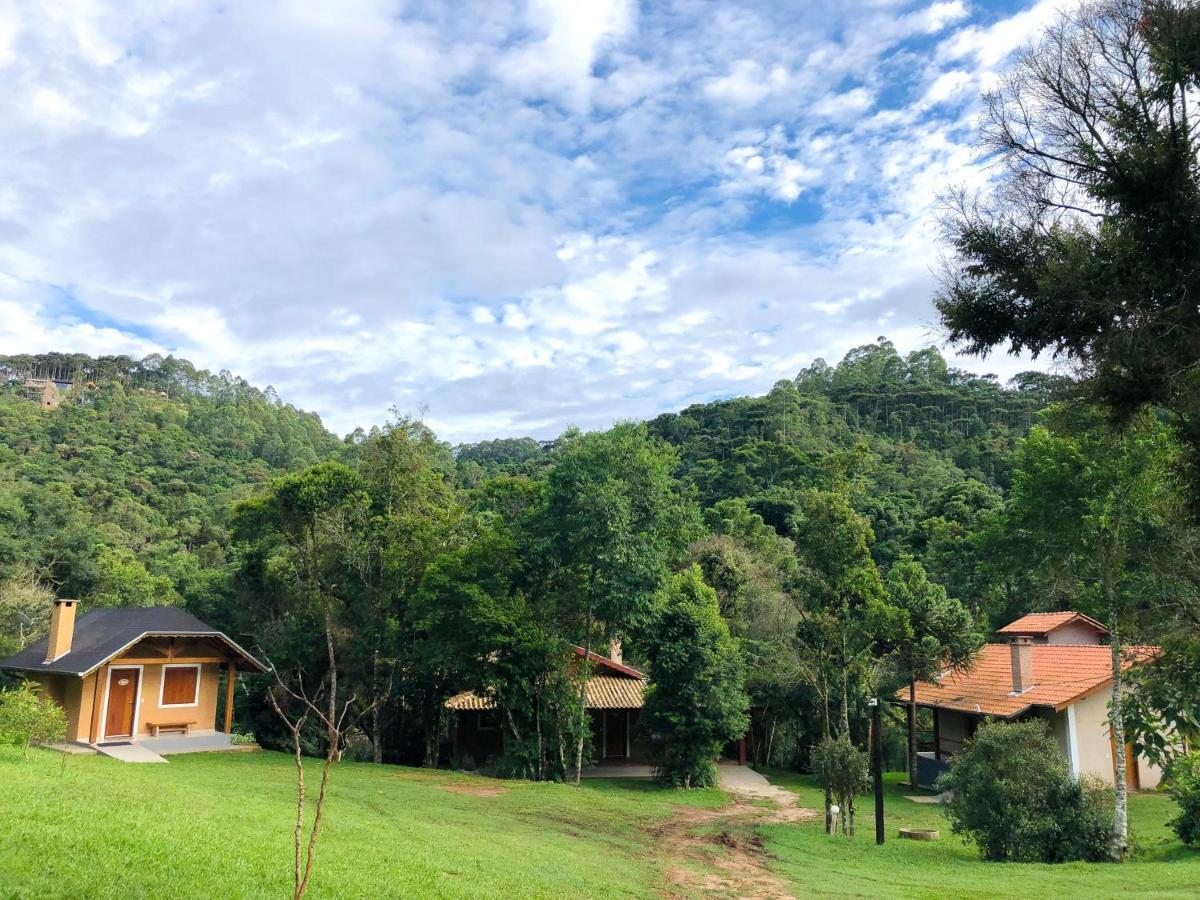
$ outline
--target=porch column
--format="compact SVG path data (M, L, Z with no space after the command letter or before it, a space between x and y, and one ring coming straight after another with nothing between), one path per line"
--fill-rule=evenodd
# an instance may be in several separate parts
M107 689L107 684L109 669L108 664L97 669L94 690L92 711L89 736L89 743L95 744L99 740L101 711L103 691Z
M234 697L234 691L237 674L236 662L231 661L228 665L224 720L224 732L228 734L232 733L232 728Z
M1066 715L1067 737L1067 752L1070 774L1077 778L1080 773L1080 763L1077 733L1076 712L1074 704L1067 706Z
M627 762L631 756L631 718L630 709L625 709L626 729L626 751L625 755Z
M933 723L933 734L935 759L941 761L942 755L940 737L940 726L937 706L932 708Z

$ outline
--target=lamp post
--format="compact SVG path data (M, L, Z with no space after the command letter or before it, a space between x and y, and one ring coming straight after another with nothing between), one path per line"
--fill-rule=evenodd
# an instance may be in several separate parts
M875 811L875 828L877 845L883 845L885 841L882 751L882 705L879 697L869 699L869 704L872 709L872 746L871 750L874 787Z

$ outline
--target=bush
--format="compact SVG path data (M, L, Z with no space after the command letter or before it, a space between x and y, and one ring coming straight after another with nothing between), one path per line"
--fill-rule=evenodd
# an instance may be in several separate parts
M1168 822L1182 842L1191 845L1200 845L1200 751L1176 759L1171 765L1167 774L1167 792L1180 808L1179 814Z
M1109 860L1113 829L1110 791L1097 782L1073 778L1044 720L983 724L965 751L954 758L950 771L939 780L939 789L952 792L944 807L955 833L974 840L984 858L993 861L1021 861L1062 862L1073 860L1098 861Z
M854 746L846 736L835 738L827 738L812 747L810 756L812 767L823 789L840 805L842 812L843 832L849 829L850 834L854 834L855 797L867 791L869 784L869 762L867 753Z
M27 759L29 746L35 742L48 742L60 740L67 734L67 720L65 712L51 700L39 697L32 683L24 682L18 688L0 693L0 742L21 746L23 756Z

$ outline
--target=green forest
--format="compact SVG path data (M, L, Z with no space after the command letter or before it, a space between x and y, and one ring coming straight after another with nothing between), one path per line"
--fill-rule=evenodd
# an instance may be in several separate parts
M259 650L281 672L302 673L314 684L336 666L349 709L345 754L368 760L435 765L449 760L447 696L464 689L493 692L505 713L504 774L567 780L589 754L576 685L563 664L571 643L599 650L620 637L628 660L668 681L675 649L712 661L706 676L722 686L707 740L717 748L752 716L758 762L806 769L809 749L834 723L865 741L868 699L922 674L911 641L922 609L961 610L955 637L966 653L995 628L1025 612L1071 608L1106 617L1101 574L1088 541L1067 542L1059 517L1084 505L1104 502L1107 475L1137 483L1116 574L1127 640L1170 643L1197 608L1192 535L1177 475L1178 450L1169 426L1150 415L1117 437L1064 378L1029 372L1007 385L949 367L934 348L902 356L883 338L833 365L818 361L764 395L713 402L593 434L570 429L555 440L502 439L452 447L407 417L338 440L316 418L226 373L214 376L171 358L6 357L0 364L10 375L0 401L0 640L11 650L44 631L50 596L77 597L84 607L179 604ZM238 695L237 722L267 746L286 747L287 733L265 699L271 678L262 675ZM31 371L74 372L58 408L44 410L23 379ZM887 729L888 755L894 767L904 767L904 719L894 714ZM1038 484L1048 467L1081 474L1063 497ZM669 689L647 711L670 728ZM327 737L310 724L304 749L319 754ZM677 640L661 639L665 611L671 611Z

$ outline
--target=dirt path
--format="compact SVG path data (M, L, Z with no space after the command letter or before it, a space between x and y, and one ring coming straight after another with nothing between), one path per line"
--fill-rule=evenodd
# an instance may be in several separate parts
M794 794L767 782L765 778L749 769L728 771L722 766L721 786L734 797L732 805L716 810L680 807L674 818L658 828L655 835L660 849L671 861L667 873L669 886L661 892L665 898L708 897L765 898L777 900L794 897L785 881L766 867L766 854L756 828L764 824L807 821L818 816L818 811L796 806ZM771 806L753 805L754 801L769 801ZM697 864L688 867L685 861Z

